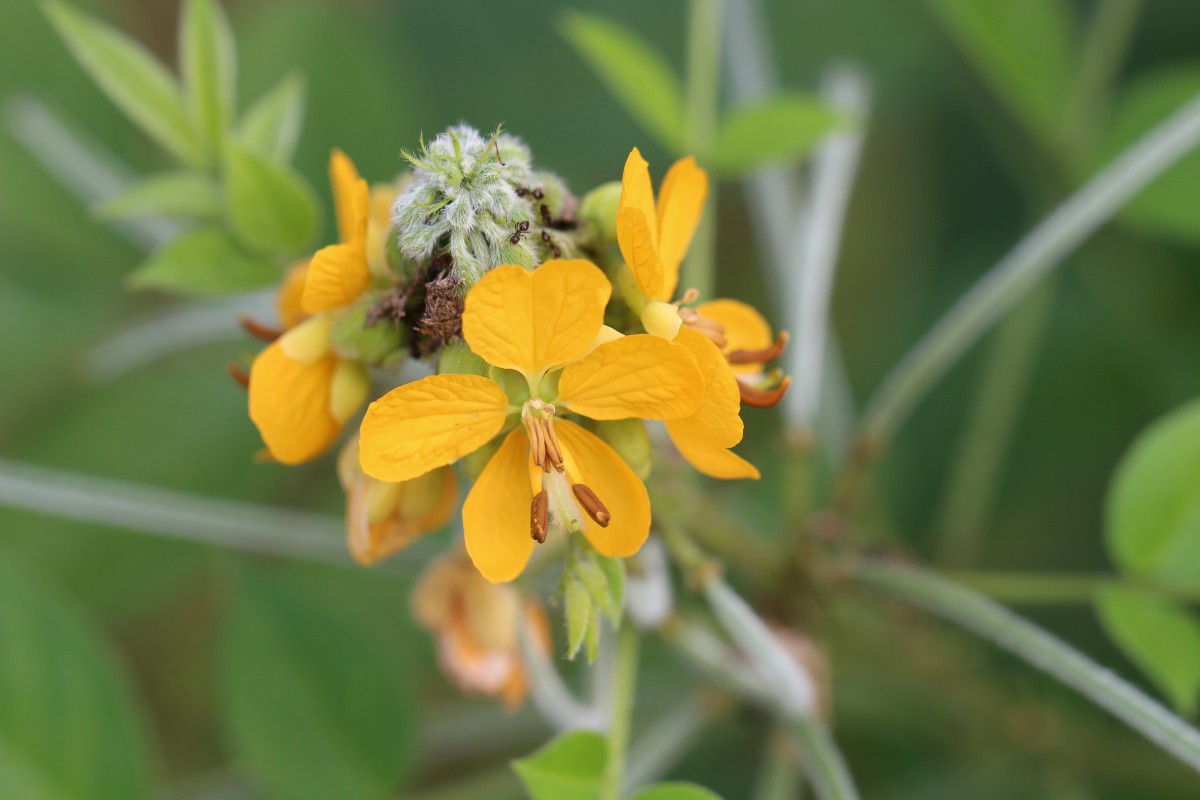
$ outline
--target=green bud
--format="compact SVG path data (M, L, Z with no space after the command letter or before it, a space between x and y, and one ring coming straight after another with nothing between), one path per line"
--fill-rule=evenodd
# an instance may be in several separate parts
M496 436L487 443L464 457L460 462L468 479L472 482L477 480L488 463L499 449L503 441L503 436Z
M583 229L584 238L594 241L611 241L616 239L616 223L622 184L616 180L602 185L587 193L581 200L578 212L578 219Z
M464 341L455 341L446 344L442 349L438 365L438 374L453 374L487 376L489 367L480 357L473 353Z
M524 375L514 370L501 369L496 367L489 367L488 377L499 385L504 391L513 405L521 406L530 399L530 392L528 382Z
M646 479L650 474L652 463L652 449L645 423L637 418L605 421L590 421L586 424L594 433L616 451L639 478Z
M391 320L384 317L369 326L368 321L374 298L368 296L361 299L341 314L333 324L330 333L331 340L338 353L345 357L354 358L369 364L379 364L401 349L405 343L405 330Z
M534 171L531 185L542 191L542 197L532 199L532 209L536 219L541 219L540 205L545 204L550 215L553 219L558 219L576 211L577 201L569 191L564 181L556 174L546 171Z
M558 387L561 376L561 371L555 371L544 376L538 387L538 396L548 402L553 402L557 399L558 393Z

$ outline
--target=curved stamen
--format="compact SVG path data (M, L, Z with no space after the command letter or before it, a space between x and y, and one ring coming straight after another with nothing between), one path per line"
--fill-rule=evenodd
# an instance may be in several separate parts
M244 331L251 336L264 342L268 343L272 343L282 335L284 331L273 328L258 322L245 314L239 316L239 322Z
M249 389L250 377L236 362L231 360L226 365L227 372L233 380L245 389Z
M724 326L716 321L701 315L693 309L685 308L679 308L679 315L685 326L706 336L722 349L727 346L728 342L726 338Z
M780 383L772 389L763 389L751 386L738 380L738 386L743 404L759 408L771 408L777 405L782 400L791 384L791 376L784 376Z
M602 527L607 527L611 520L611 514L592 489L586 485L581 483L572 484L573 494L587 514L598 524Z
M758 350L735 350L728 353L727 359L730 364L760 364L772 361L780 356L784 350L790 338L786 331L780 331L772 345Z

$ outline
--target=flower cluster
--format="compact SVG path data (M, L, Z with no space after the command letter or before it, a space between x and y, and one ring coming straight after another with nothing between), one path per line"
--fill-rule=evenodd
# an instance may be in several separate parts
M577 202L557 176L534 168L528 147L499 130L489 138L460 125L423 145L408 174L372 190L345 155L335 151L329 166L340 239L293 268L278 295L279 330L248 322L248 330L272 342L255 359L248 374L249 410L272 459L289 465L309 461L327 450L367 406L338 460L350 552L364 565L378 562L455 517L459 488L452 464L471 484L461 508L463 543L472 568L457 553L431 567L416 598L419 619L438 634L444 665L464 687L517 699L524 685L513 635L524 602L505 584L520 576L542 543L557 542L565 560L560 590L567 598L596 597L583 631L596 642L600 612L620 616L603 587L622 576L619 560L637 554L651 531L649 422L662 422L675 450L698 471L718 479L758 478L758 469L732 451L743 437L742 405L773 406L787 389L788 379L765 368L786 344L751 306L731 299L700 300L695 291L678 292L680 268L705 204L709 178L690 157L671 166L655 199L646 161L633 149L618 186L601 186ZM436 373L412 380L412 360L436 366ZM504 621L480 634L478 616Z

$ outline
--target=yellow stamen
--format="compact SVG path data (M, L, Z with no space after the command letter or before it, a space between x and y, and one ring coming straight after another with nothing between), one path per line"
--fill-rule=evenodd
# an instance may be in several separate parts
M529 437L534 463L547 472L552 465L557 472L564 472L564 461L562 451L553 427L553 418L556 408L551 404L547 404L535 397L523 408L522 415Z

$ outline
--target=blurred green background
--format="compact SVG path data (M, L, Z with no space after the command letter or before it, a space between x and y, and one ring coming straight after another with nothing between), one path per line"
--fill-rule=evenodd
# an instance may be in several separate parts
M67 797L331 797L418 793L473 774L488 782L464 797L517 796L502 766L550 737L530 710L509 717L486 701L464 700L439 676L428 639L407 618L411 571L373 572L272 560L0 508L0 621L0 737L0 796L24 797L47 767ZM1121 142L1110 113L1126 92L1166 74L1192 92L1200 88L1200 6L1183 0L1146 2L1112 97L1069 154L1036 140L965 54L932 3L770 0L766 5L783 85L810 91L831 59L857 60L873 83L874 98L862 166L848 217L833 310L855 394L863 400L917 337L1045 212ZM258 438L222 365L250 349L237 339L187 349L112 378L88 367L119 332L175 302L122 284L142 254L65 190L4 126L0 134L0 447L2 458L225 498L339 514L341 500L328 459L296 470L254 462ZM578 193L617 176L630 146L639 145L659 176L671 160L624 112L557 32L560 3L228 0L239 43L239 97L254 97L294 68L308 80L308 110L296 162L326 200L324 170L330 147L343 147L372 180L399 172L401 150L461 119L485 130L499 123L528 141L539 165L560 172ZM1200 173L1192 163L1172 219L1132 213L1082 247L1032 311L1036 356L994 385L1018 388L1013 427L984 447L998 456L998 487L979 524L979 546L962 565L1015 570L1110 571L1101 533L1104 494L1119 456L1150 421L1200 394ZM1196 776L1085 702L984 644L846 590L811 613L833 661L837 736L867 798L1182 798L1196 796ZM921 556L935 558L956 458L996 336L991 335L922 406L886 460L876 489L889 513L881 529ZM167 163L85 77L31 0L0 3L0 97L10 118L19 97L34 97L140 174ZM674 773L733 798L749 797L769 725L746 710L705 736ZM718 229L720 294L762 303L776 320L739 182L721 186ZM746 454L766 469L760 486L715 489L775 537L779 421L771 412L749 412ZM645 3L581 0L569 6L609 15L683 63L686 9L682 0ZM75 5L120 26L173 64L177 5L159 0L81 0ZM1102 632L1088 605L1027 613L1103 663L1141 680ZM683 665L667 651L651 648L642 698L646 712L678 694ZM1094 4L1045 1L1086 20Z

